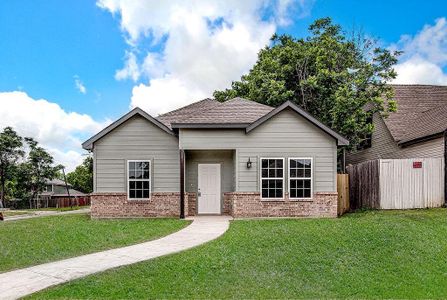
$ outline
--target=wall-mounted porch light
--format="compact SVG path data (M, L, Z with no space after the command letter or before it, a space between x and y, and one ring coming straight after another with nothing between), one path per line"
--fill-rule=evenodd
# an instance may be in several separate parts
M252 166L252 161L251 163L250 156L247 162L247 169L250 169Z

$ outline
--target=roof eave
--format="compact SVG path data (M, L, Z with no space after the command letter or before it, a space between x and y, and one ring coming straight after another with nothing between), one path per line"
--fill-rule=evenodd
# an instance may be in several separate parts
M336 139L337 145L341 146L345 146L349 145L349 140L344 137L325 125L321 122L299 107L295 104L287 100L286 102L260 118L246 127L246 133L248 133L271 118L276 115L280 112L287 108L290 108L321 129L331 136Z
M423 142L428 141L439 138L439 137L443 137L445 131L441 131L436 133L420 137L416 138L409 139L405 139L400 141L398 141L398 145L404 148L405 147L411 146L411 145Z
M131 111L126 114L114 122L86 141L82 144L82 148L86 150L93 150L93 143L100 139L119 126L134 116L138 114L164 131L169 134L174 135L176 134L167 126L138 107L136 107Z

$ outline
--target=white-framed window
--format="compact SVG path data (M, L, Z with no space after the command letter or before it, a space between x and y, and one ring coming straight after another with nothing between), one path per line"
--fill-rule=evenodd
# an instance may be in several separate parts
M289 158L288 165L289 172L288 176L289 180L289 199L311 199L313 192L313 175L313 158Z
M151 164L150 160L127 160L127 180L128 200L145 200L150 199L151 191Z
M284 158L260 158L260 179L261 195L261 199L267 199L265 200L276 199L284 199Z

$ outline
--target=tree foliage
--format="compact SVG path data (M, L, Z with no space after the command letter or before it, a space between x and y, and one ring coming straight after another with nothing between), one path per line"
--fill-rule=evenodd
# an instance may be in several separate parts
M35 198L38 193L42 192L46 184L46 179L53 179L56 175L59 169L59 166L55 167L53 165L53 157L43 148L38 145L38 142L31 138L25 138L25 140L29 149L26 159L23 163L19 164L17 175L18 190L23 198L28 199L31 203Z
M22 138L10 127L6 127L0 134L0 207L3 207L4 202L6 193L6 185L7 181L11 180L14 173L14 167L20 157L24 155L22 148L23 144Z
M85 193L91 193L93 190L93 158L90 156L86 157L81 165L77 166L75 170L67 174L67 181L72 185L74 189L79 190Z
M272 106L278 106L286 101L291 101L297 104L326 124L348 138L353 148L372 132L373 126L367 122L369 114L378 112L386 116L388 112L396 111L396 103L392 100L393 90L386 82L396 77L393 67L400 53L377 47L374 40L355 33L348 37L339 25L333 24L330 18L324 18L315 21L309 28L310 37L297 39L288 35L273 35L271 45L261 50L256 63L247 75L242 76L241 80L233 82L231 89L214 92L215 98L221 102L239 96Z

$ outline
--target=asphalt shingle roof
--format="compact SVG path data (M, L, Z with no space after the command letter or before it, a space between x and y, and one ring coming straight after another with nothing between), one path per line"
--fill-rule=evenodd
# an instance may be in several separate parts
M199 114L203 111L211 109L219 105L221 103L216 100L207 98L202 100L169 112L161 115L156 118L161 122L170 128L171 128L171 123L177 123L182 122L195 114Z
M274 109L275 108L238 97L224 102L219 102L212 99L205 99L174 111L162 115L156 118L167 126L171 127L171 124L177 123L188 124L250 124Z
M442 132L447 128L447 86L421 85L393 85L395 93L395 99L397 103L397 112L390 114L384 121L396 142L404 142Z

